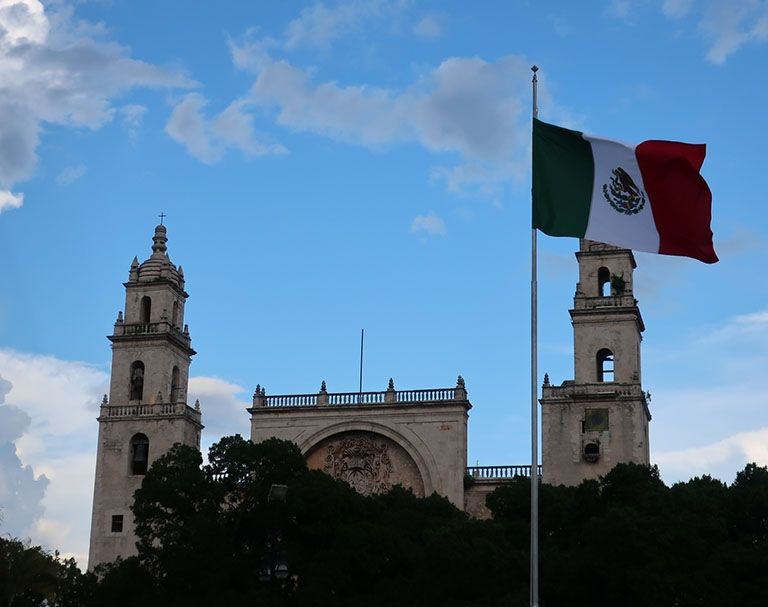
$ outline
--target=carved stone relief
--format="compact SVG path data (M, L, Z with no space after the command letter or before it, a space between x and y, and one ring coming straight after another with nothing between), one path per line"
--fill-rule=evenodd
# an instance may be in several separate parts
M326 439L311 449L307 454L307 463L310 468L320 469L337 479L343 480L361 494L366 495L385 493L398 484L410 489L418 496L424 496L423 483L415 463L403 448L389 438L369 432L345 432Z

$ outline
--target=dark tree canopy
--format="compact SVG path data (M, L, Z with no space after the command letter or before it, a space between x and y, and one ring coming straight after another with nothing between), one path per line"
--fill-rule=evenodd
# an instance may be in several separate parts
M139 556L101 566L94 574L82 574L75 565L15 540L0 539L0 605L75 607L155 605L192 607L206 605L289 605L313 607L350 606L528 606L529 479L517 478L487 497L493 520L473 520L437 494L421 499L399 486L386 494L366 497L319 471L308 470L296 445L274 439L255 445L237 435L223 439L210 449L208 465L194 449L177 445L153 464L136 494L133 509L137 525ZM768 604L768 469L749 464L730 486L706 476L666 487L656 468L627 464L618 466L598 481L587 481L576 487L541 486L541 601L542 607L579 606L762 607ZM288 564L288 579L260 575L278 562ZM271 486L287 485L286 501L268 501Z

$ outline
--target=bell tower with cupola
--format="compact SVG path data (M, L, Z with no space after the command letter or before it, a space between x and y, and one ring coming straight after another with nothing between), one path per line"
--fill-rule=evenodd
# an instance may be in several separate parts
M177 442L199 448L202 425L199 403L191 408L187 403L189 365L194 354L188 328L184 321L185 302L187 298L183 270L172 263L167 252L167 228L161 224L155 228L151 256L140 265L136 257L130 267L128 280L124 285L126 294L124 310L118 313L113 332L108 338L112 343L112 364L109 397L105 395L100 409L99 428L89 559L89 567L137 554L133 518L130 508L135 490L139 488L144 475L153 462Z
M559 386L551 385L546 375L541 400L542 411L543 481L555 485L573 485L605 474L620 462L649 463L649 422L648 395L642 390L640 345L645 327L633 291L633 270L637 267L632 251L601 243L582 239L576 256L579 264L579 276L571 315L574 337L574 380L566 380Z

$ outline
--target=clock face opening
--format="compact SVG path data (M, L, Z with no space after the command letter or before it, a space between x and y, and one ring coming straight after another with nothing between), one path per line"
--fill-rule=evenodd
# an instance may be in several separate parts
M607 408L589 408L585 410L585 416L583 426L583 432L601 432L608 431L609 421L609 413Z

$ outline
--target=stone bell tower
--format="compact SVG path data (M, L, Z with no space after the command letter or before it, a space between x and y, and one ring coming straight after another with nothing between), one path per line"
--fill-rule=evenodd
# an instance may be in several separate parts
M575 379L565 381L559 386L550 385L549 378L545 376L542 397L543 483L575 485L584 480L604 475L620 462L649 463L649 422L651 418L646 395L642 390L640 346L644 325L633 291L633 271L636 265L632 251L583 239L576 255L579 265L579 280L574 298L574 307L570 311L574 334L574 357Z
M125 310L118 313L113 332L108 338L112 343L112 365L109 397L105 396L100 409L96 468L90 542L89 567L136 554L133 517L130 508L135 493L150 465L177 442L199 448L202 425L198 402L194 408L187 405L188 370L193 354L188 327L183 323L186 297L183 269L174 265L168 257L166 227L159 224L155 229L151 256L141 264L134 257L126 286Z

